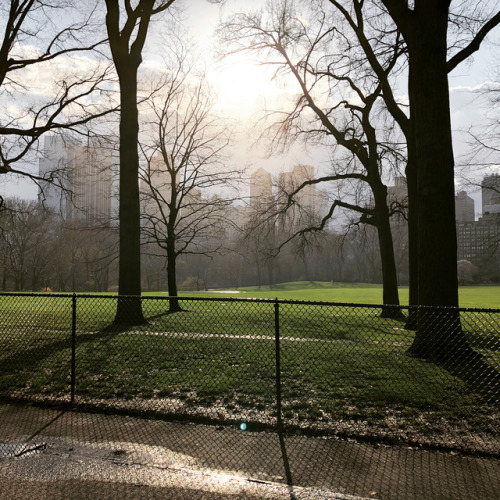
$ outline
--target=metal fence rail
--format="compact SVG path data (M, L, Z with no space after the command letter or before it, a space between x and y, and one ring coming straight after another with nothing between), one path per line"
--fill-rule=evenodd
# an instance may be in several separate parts
M381 306L290 301L217 298L180 298L181 312L170 313L171 300L165 297L120 298L112 296L45 294L0 294L0 397L4 400L62 404L127 413L143 413L255 430L276 429L289 433L343 436L372 441L398 442L494 455L500 452L499 424L500 384L500 310L477 309L399 308L405 315L425 315L426 329L444 337L463 335L470 350L449 358L448 362L421 359L407 354L416 337L403 320L383 316ZM140 300L147 323L131 327L113 324L118 300Z

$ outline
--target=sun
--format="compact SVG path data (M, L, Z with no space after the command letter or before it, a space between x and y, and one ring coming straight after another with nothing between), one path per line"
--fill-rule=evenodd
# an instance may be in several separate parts
M255 108L262 106L262 102L277 99L283 91L272 77L273 75L270 68L242 56L232 56L230 62L226 62L221 68L213 72L211 80L212 80L218 96L218 102L217 107L221 109L233 109L243 111L257 111Z

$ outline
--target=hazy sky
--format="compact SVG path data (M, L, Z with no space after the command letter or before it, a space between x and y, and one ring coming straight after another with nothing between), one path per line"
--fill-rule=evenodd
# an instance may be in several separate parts
M281 170L288 170L298 163L309 163L320 169L321 160L326 161L327 154L320 150L308 152L302 147L295 148L286 156L266 158L263 153L263 149L251 151L251 132L254 128L255 110L266 106L272 108L274 100L289 89L283 88L283 84L272 82L270 72L243 57L214 65L211 55L216 46L212 35L220 17L225 17L232 11L254 8L266 4L264 0L243 1L239 0L228 0L223 7L209 3L207 0L181 0L177 5L185 7L184 16L189 26L191 38L199 45L201 54L207 56L207 66L209 77L219 97L217 108L219 112L227 113L239 122L236 136L239 140L239 146L235 152L234 162L247 165L250 172L262 166L275 173ZM494 111L482 106L476 90L487 82L498 78L498 66L499 58L493 43L486 43L470 63L462 65L450 75L450 91L452 110L452 122L455 130L466 130L476 124L484 122L485 115ZM0 194L12 195L16 194L27 197L36 197L36 186L25 181L14 183L0 183ZM457 161L465 152L464 135L457 132L454 136ZM151 43L146 49L152 50ZM147 52L144 59L148 60Z
M497 49L500 45L500 28L483 43L479 52L462 64L449 75L452 126L454 130L454 146L457 165L463 161L468 148L467 144L468 138L464 131L485 122L486 116L500 113L500 109L492 109L485 104L479 93L480 89L489 82L500 81L500 53ZM264 103L271 107L276 94L283 90L270 81L270 74L251 61L242 59L239 64L217 69L213 74L222 104L236 110L252 123L252 110ZM203 0L195 2L184 2L191 6L188 17L192 28L193 36L208 50L213 47L214 42L212 38L213 29L219 18L229 15L231 11L255 9L266 4L266 0L252 0L251 2L239 0L228 0L223 8ZM254 165L253 170L261 166L270 170L289 169L296 163L309 163L318 168L321 161L328 161L328 156L320 151L308 154L301 148L297 148L287 157L267 159L261 155L249 152L248 160ZM480 195L468 188L476 201L476 212L479 208Z

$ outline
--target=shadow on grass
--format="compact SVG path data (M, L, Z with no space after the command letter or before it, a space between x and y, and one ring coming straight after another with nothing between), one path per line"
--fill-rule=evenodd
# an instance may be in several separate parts
M30 378L34 377L39 372L43 370L51 370L50 366L47 362L52 358L52 363L60 369L61 365L67 365L67 376L70 377L71 369L71 360L72 338L70 333L63 338L51 341L40 338L35 338L32 346L20 344L14 347L15 352L5 356L0 356L1 365L0 372L0 377L7 377L25 373L31 373ZM94 333L87 333L77 334L76 341L76 347L89 343L101 342L108 343L120 334L129 331L132 327L123 325L111 324ZM60 358L66 350L69 355Z
M146 317L148 321L151 320L160 319L164 317L167 317L174 314L183 313L188 313L192 312L192 311L188 309L184 309L180 308L182 309L172 310L167 310L151 316Z
M500 372L488 363L479 355L473 356L469 359L461 360L450 360L442 365L450 374L461 379L468 387L471 391L479 394L487 400L491 404L498 407L500 403Z

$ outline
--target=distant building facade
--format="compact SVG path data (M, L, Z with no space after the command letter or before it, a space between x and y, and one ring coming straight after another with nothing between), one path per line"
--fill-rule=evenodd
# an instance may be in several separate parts
M326 214L328 198L325 192L317 188L317 184L313 183L305 185L306 182L315 180L315 171L313 166L307 165L295 165L291 171L287 172L283 172L279 175L278 186L278 199L281 204L288 204L288 196L293 194L293 199L293 204L289 207L285 216L282 220L282 225L289 226L288 229L293 229L300 226L306 226L318 223L322 216ZM304 186L297 193L292 194L302 185Z
M482 216L476 221L474 199L464 191L460 191L455 197L455 203L457 238L457 260L467 260L475 266L479 279L483 281L500 281L500 176L492 175L484 178L482 182L483 208ZM406 179L402 177L395 179L394 186L388 186L388 203L393 209L398 207L407 208L407 194ZM407 232L402 231L403 226L406 226L406 222L402 216L396 215L391 218L391 224L396 257L407 244Z
M460 198L457 213L457 252L458 260L468 260L477 267L482 280L500 281L500 175L491 175L485 177L481 183L482 201L482 215L476 222L471 214L471 204L465 192L458 193L456 200Z
M274 204L272 180L271 174L261 167L251 174L250 181L250 207L267 207L270 205Z
M389 203L395 202L405 207L407 206L408 191L406 178L403 176L397 176L394 180L394 185L392 185L387 187L388 193L388 197Z
M485 176L481 184L482 202L482 211L483 217L495 214L500 214L500 174L492 174L494 175Z
M117 191L116 164L112 150L92 145L83 146L79 144L66 141L61 136L46 136L44 140L43 156L39 162L39 175L48 180L40 184L38 196L39 201L52 211L66 219L84 221L90 224L108 224L117 211Z
M158 203L163 204L170 203L171 193L171 188L170 177L168 172L162 154L157 154L151 158L147 166L147 170L141 175L140 187L141 207L142 213L150 217L162 217Z
M283 191L287 196L292 193L305 182L314 180L315 176L314 167L309 165L295 165L291 172L284 172L279 175L279 190ZM304 186L299 192L294 195L294 199L297 205L300 205L307 213L316 212L320 207L322 203L321 194L317 189L315 184L310 184Z
M475 204L473 199L464 191L460 191L455 197L455 217L457 223L461 223L474 222L475 218Z

